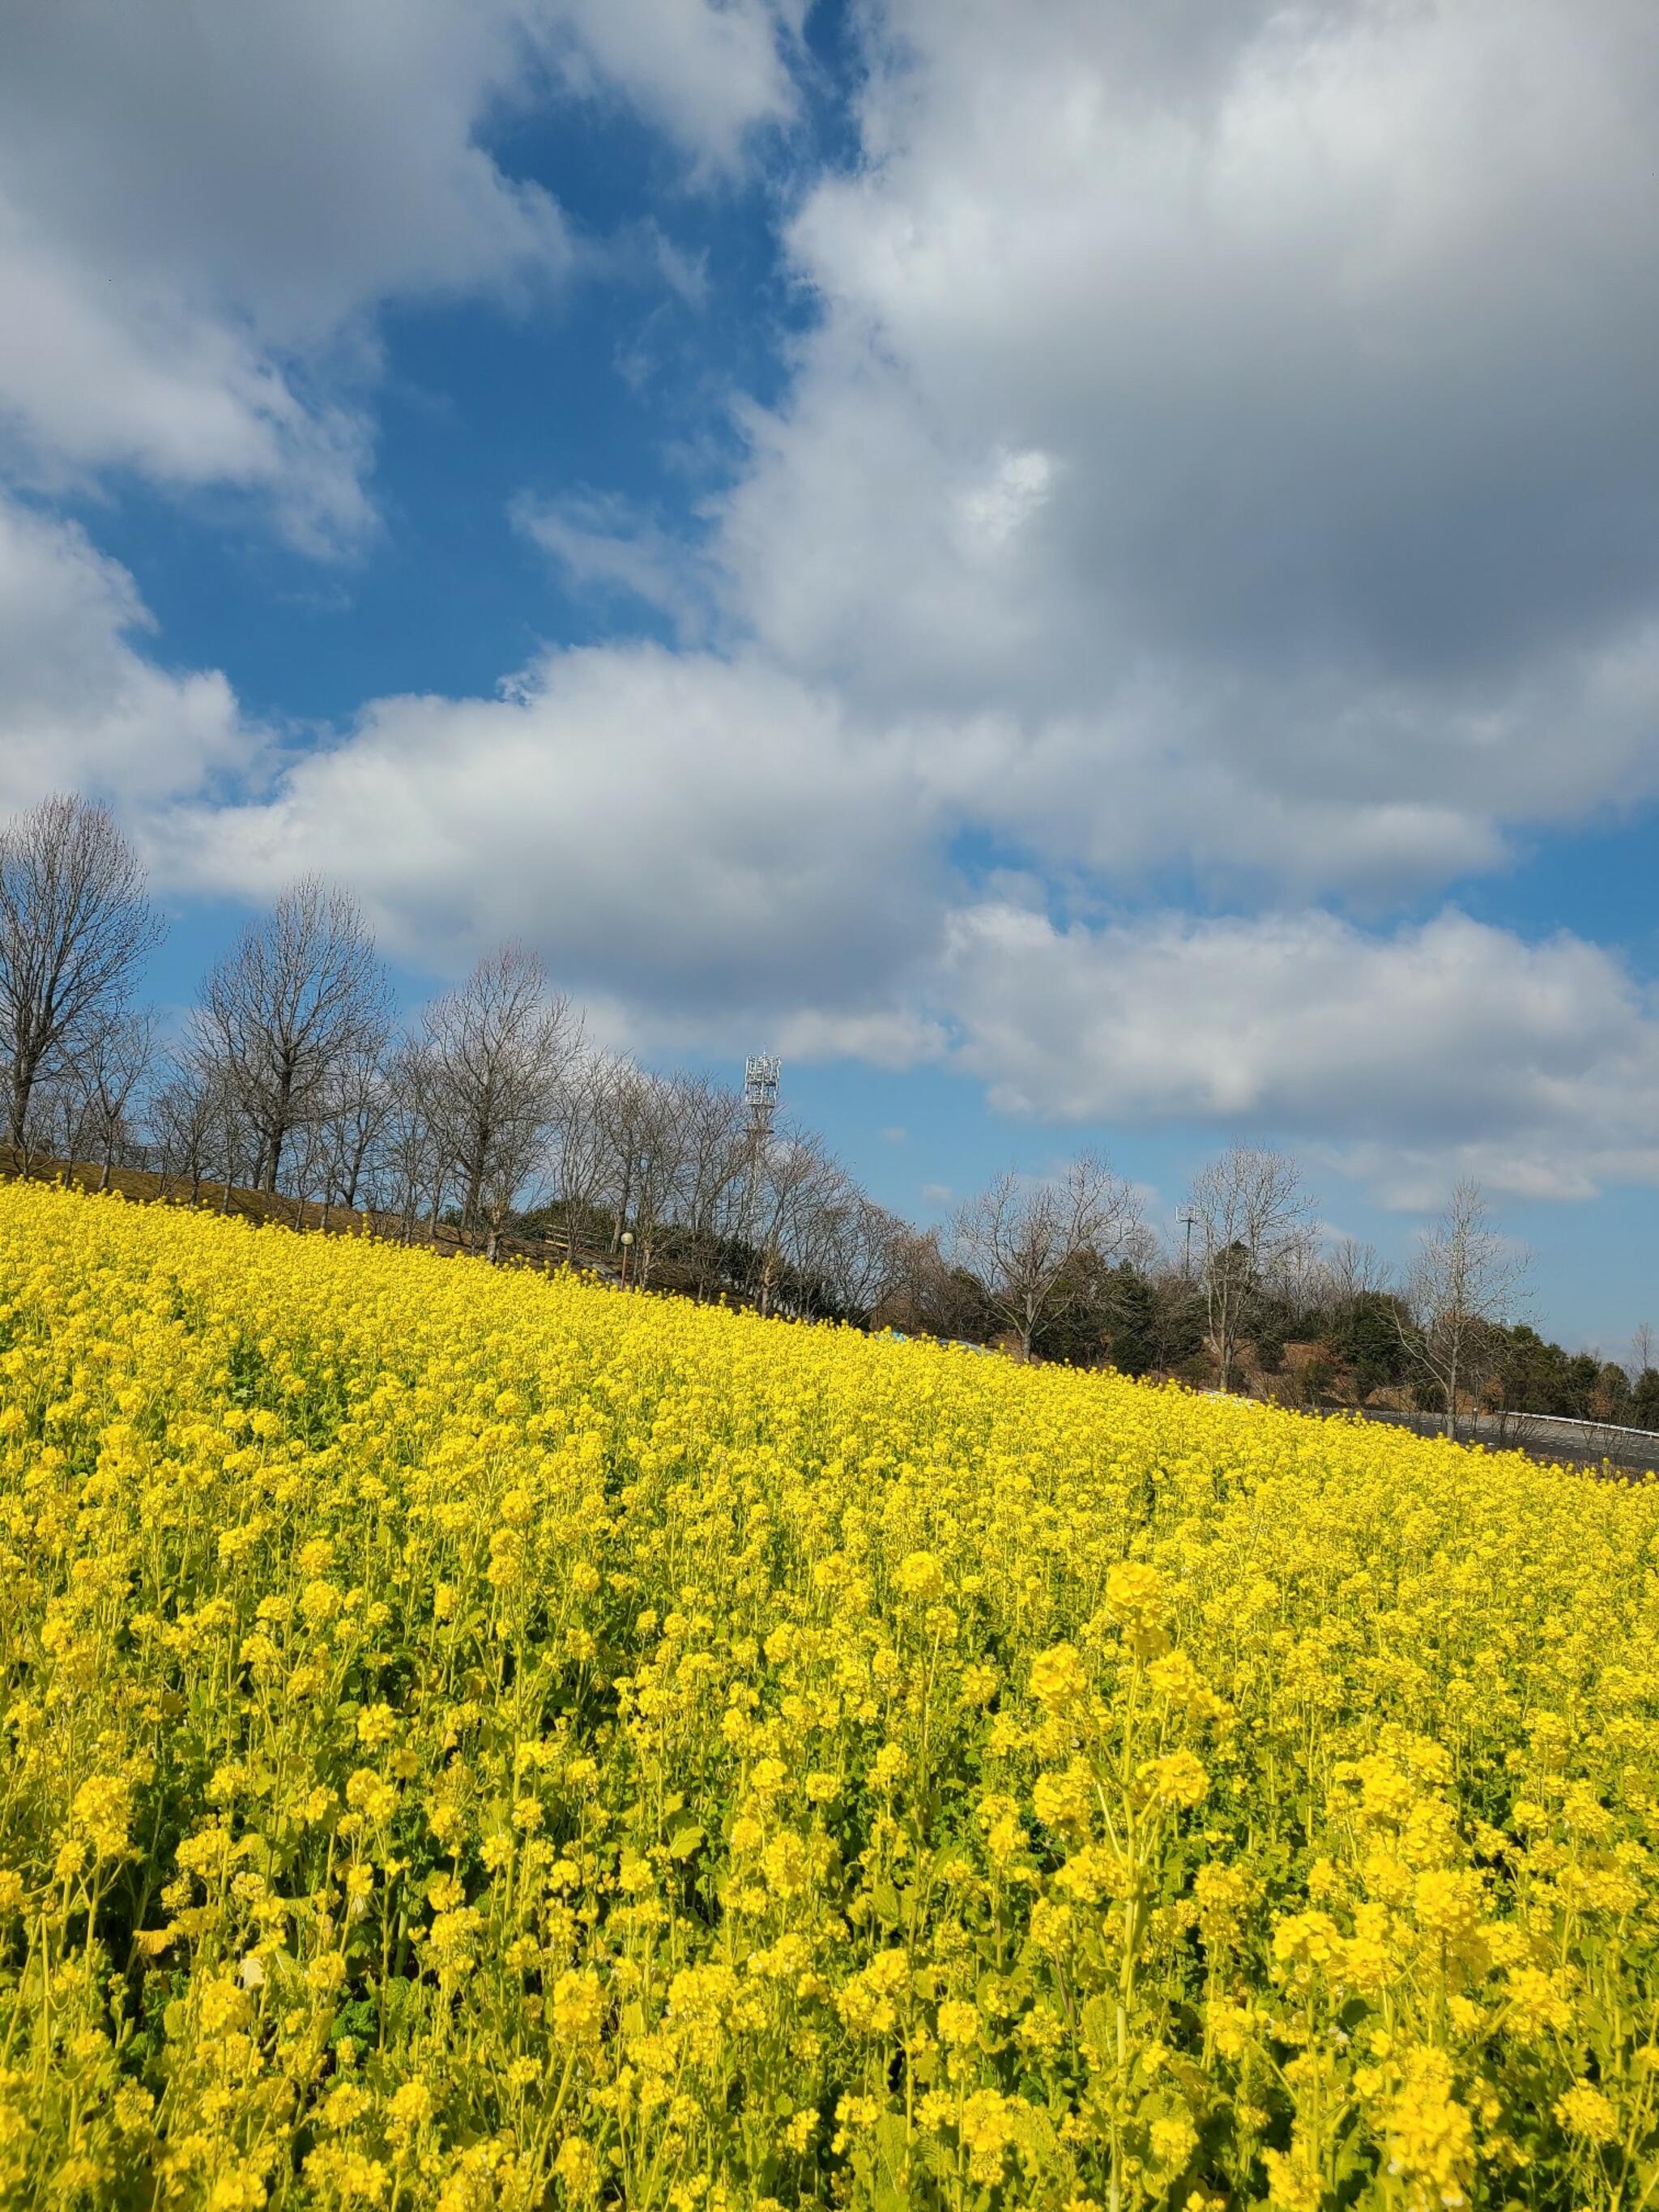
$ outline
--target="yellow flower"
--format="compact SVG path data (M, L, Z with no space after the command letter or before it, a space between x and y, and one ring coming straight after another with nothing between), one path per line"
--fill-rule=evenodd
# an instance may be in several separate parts
M869 1777L872 1788L884 1790L892 1788L908 1770L909 1759L902 1747L890 1741L882 1747L871 1765Z
M1411 2212L1438 2212L1438 2208L1467 2203L1473 2179L1474 2129L1468 2111L1451 2096L1450 2063L1443 2050L1425 2049L1405 2054L1401 2085L1385 2114L1393 2168L1405 2179L1405 2201Z
M989 2088L975 2091L965 2101L958 2129L961 2142L969 2153L969 2169L971 2179L979 2183L996 2183L1003 2178L1006 2152L1014 2141L1018 2103Z
M1178 2172L1187 2163L1198 2142L1197 2132L1189 2117L1181 2113L1170 2113L1155 2118L1149 2126L1149 2139L1153 2165L1172 2172Z
M1086 1668L1076 1647L1066 1642L1037 1654L1030 1662L1029 1681L1032 1697L1052 1711L1062 1711L1085 1694L1089 1686Z
M1513 1968L1504 1980L1502 1994L1507 2008L1507 2026L1523 2037L1535 2037L1550 2031L1560 2032L1571 2026L1572 2007L1552 1978L1535 1966L1527 1966Z
M1597 2145L1614 2142L1620 2132L1617 2112L1604 2094L1583 2079L1555 2102L1553 2109L1555 2116L1569 2132Z
M203 2033L211 2036L245 2027L252 2016L252 1999L235 1978L225 1975L209 1981L202 1988L198 2014Z
M573 2042L584 2043L596 2039L605 2011L604 1989L598 1974L590 1970L562 1972L553 1985L550 2012L558 2033Z
M818 2113L815 2106L799 2109L790 2119L784 2130L785 2140L789 2148L799 2156L805 2153L818 2123Z
M1155 1797L1169 1803L1189 1808L1198 1806L1207 1795L1209 1785L1208 1773L1194 1753L1185 1748L1146 1763L1140 1770L1141 1778L1147 1782Z
M160 2205L249 2212L283 2193L327 2212L522 2212L655 2191L666 2212L783 2212L780 2197L944 2190L1090 2212L1114 2198L1215 2212L1248 2168L1279 2212L1318 2212L1334 2148L1403 2212L1468 2212L1477 2136L1494 2202L1554 2177L1585 2193L1652 2101L1659 1979L1642 1935L1659 1886L1659 1668L1647 1650L1659 1540L1659 1486L1196 1392L793 1322L401 1245L404 1228L303 1237L179 1204L115 1206L35 1180L0 1180L0 1644L7 1816L0 1937L13 1977L0 2094L0 2199L25 2198L40 2174L90 2203L148 2174ZM137 1984L166 2109L123 2063ZM1232 2114L1224 2145L1187 2110Z
M787 1899L800 1896L808 1887L811 1876L811 1856L805 1841L787 1830L775 1836L762 1854L762 1868L768 1885L776 1897Z
M908 1554L899 1565L896 1578L899 1589L907 1596L925 1601L936 1599L943 1595L946 1586L943 1565L933 1553L919 1551Z
M77 1835L85 1838L96 1859L106 1861L122 1857L127 1850L132 1812L131 1783L124 1776L100 1773L82 1784L75 1796L72 1817Z
M1125 1560L1111 1569L1106 1582L1106 1606L1121 1626L1126 1644L1139 1657L1158 1658L1168 1649L1169 1639L1164 1626L1170 1607L1170 1594L1165 1578L1151 1563Z
M574 2134L563 2136L553 2168L556 2178L561 2181L570 2197L579 2197L590 2193L596 2184L599 2169L597 2157L590 2144L580 2136Z
M389 2100L387 2110L389 2124L394 2130L407 2133L421 2127L431 2118L434 2107L431 2090L423 2081L411 2080L401 2083Z
M348 1804L370 1820L382 1822L391 1818L398 1803L398 1793L395 1786L386 1781L372 1769L363 1768L356 1771L348 1779L345 1794Z
M1319 1911L1284 1916L1275 1926L1273 1942L1273 1958L1282 1964L1300 1966L1323 1966L1340 1958L1343 1946L1340 1930L1329 1915Z

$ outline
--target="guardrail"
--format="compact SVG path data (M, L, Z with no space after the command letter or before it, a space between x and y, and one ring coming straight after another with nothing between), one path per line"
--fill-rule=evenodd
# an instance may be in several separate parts
M1450 1427L1443 1416L1393 1408L1360 1407L1320 1409L1328 1414L1358 1412L1359 1419L1405 1427L1424 1436L1451 1435L1455 1441L1597 1466L1606 1462L1630 1470L1659 1472L1659 1433L1571 1417L1502 1411L1461 1417Z

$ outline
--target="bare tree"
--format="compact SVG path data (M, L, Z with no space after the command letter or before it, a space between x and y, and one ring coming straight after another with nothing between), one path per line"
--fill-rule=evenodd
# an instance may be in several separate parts
M229 1073L258 1145L256 1180L265 1191L276 1192L285 1146L295 1133L319 1123L327 1110L331 1088L350 1056L380 1048L388 1030L388 991L372 937L353 898L308 877L283 893L272 912L245 930L237 944L210 973L196 1018L197 1039Z
M425 1016L423 1048L434 1116L459 1179L463 1235L486 1223L489 1257L495 1258L507 1212L532 1170L544 1163L557 1114L562 1077L580 1037L566 999L551 994L538 956L510 945L479 962L465 984L434 1002Z
M665 1231L674 1223L684 1205L688 1165L687 1093L679 1082L642 1074L634 1122L634 1136L638 1150L634 1169L632 1220L635 1233L636 1280L640 1288L648 1287L652 1268Z
M320 1118L309 1118L297 1127L289 1151L287 1181L293 1197L294 1209L293 1225L296 1232L304 1231L306 1209L314 1193L321 1194L321 1229L327 1230L330 1159L325 1126Z
M1484 1197L1477 1182L1463 1178L1455 1185L1445 1212L1423 1237L1407 1274L1404 1297L1416 1327L1406 1342L1420 1370L1442 1396L1449 1433L1455 1435L1459 1393L1477 1395L1490 1370L1496 1329L1512 1316L1524 1288L1529 1257L1492 1229Z
M1386 1293L1391 1284L1391 1270L1372 1244L1347 1237L1335 1244L1324 1255L1323 1269L1330 1294L1340 1303L1348 1304L1358 1297Z
M433 1080L428 1055L421 1043L405 1042L388 1060L386 1079L390 1109L380 1142L380 1159L386 1182L386 1194L397 1218L400 1239L406 1245L413 1240L416 1222L424 1217L434 1224L441 1210L449 1171L444 1138L433 1108Z
M334 1073L322 1125L326 1161L324 1213L335 1203L356 1212L373 1176L394 1107L383 1050L373 1042L349 1053Z
M837 1280L850 1228L856 1189L843 1169L815 1142L799 1158L804 1171L792 1184L788 1206L778 1222L775 1244L781 1266L774 1286L779 1301L795 1315L808 1316L835 1312L840 1305Z
M650 1111L650 1077L630 1060L618 1060L611 1064L601 1095L601 1126L605 1151L605 1188L606 1201L612 1216L611 1248L614 1254L633 1217Z
M616 1072L613 1063L596 1053L574 1054L562 1074L556 1108L556 1188L564 1218L568 1260L579 1265L580 1235L607 1193L611 1159L608 1103Z
M786 1303L790 1271L800 1256L803 1214L818 1203L827 1180L837 1172L817 1135L788 1123L775 1127L763 1146L745 1146L744 1191L739 1217L742 1243L747 1247L747 1286L763 1315Z
M1132 1191L1101 1160L1085 1153L1054 1181L1030 1182L1010 1170L960 1210L951 1227L955 1255L981 1282L999 1316L1018 1340L1022 1357L1029 1358L1038 1323L1064 1309L1074 1293L1079 1271L1069 1263L1085 1252L1107 1261L1116 1255L1138 1224Z
M188 1182L191 1203L197 1204L213 1157L216 1102L211 1077L207 1069L185 1053L174 1060L149 1101L148 1123L159 1167L163 1194L170 1177Z
M9 1061L8 1133L12 1146L25 1147L31 1095L44 1066L74 1042L95 1018L112 1012L124 1002L162 930L147 897L143 871L107 811L74 795L49 797L0 830L0 1048Z
M718 1275L723 1237L742 1228L737 1218L749 1156L743 1098L738 1091L705 1079L681 1078L675 1079L681 1170L679 1204L684 1244L700 1294L705 1295Z
M1200 1239L1207 1327L1223 1390L1231 1389L1240 1344L1252 1305L1263 1288L1296 1271L1308 1247L1310 1204L1294 1161L1275 1152L1236 1146L1200 1171L1189 1193L1188 1209Z
M1626 1375L1633 1389L1656 1365L1656 1355L1659 1353L1659 1341L1651 1325L1643 1321L1632 1333L1628 1359L1625 1364Z
M842 1177L839 1189L830 1190L820 1212L812 1272L821 1283L833 1310L866 1322L904 1279L908 1262L908 1226L874 1201L847 1177Z
M82 1102L82 1136L95 1149L101 1167L98 1188L107 1189L117 1154L135 1141L130 1112L135 1095L149 1070L154 1052L155 1026L151 1015L113 1009L100 1012L88 1025L85 1034L70 1050L68 1060L71 1078Z
M87 1121L86 1102L65 1056L55 1055L37 1072L16 1154L21 1172L28 1176L40 1157L72 1163L85 1148L82 1141Z
M216 1180L221 1184L220 1212L228 1212L234 1191L258 1180L260 1138L245 1108L243 1089L238 1071L204 1047L198 1055L212 1108L212 1144Z

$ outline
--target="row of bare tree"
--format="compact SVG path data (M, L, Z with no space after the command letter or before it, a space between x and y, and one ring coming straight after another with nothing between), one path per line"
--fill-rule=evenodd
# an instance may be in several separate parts
M1101 1329L1066 1326L1098 1309L1103 1282L1163 1276L1196 1311L1219 1386L1234 1387L1242 1352L1274 1307L1387 1295L1449 1408L1470 1389L1481 1334L1510 1316L1520 1282L1517 1261L1487 1223L1478 1190L1463 1184L1396 1291L1364 1247L1322 1251L1297 1165L1280 1152L1236 1146L1200 1172L1182 1215L1178 1251L1163 1256L1130 1187L1091 1154L1048 1180L1005 1175L961 1209L947 1231L919 1231L872 1202L812 1133L790 1125L757 1131L738 1092L701 1077L659 1075L588 1045L580 1018L528 950L501 947L402 1031L372 935L350 896L307 879L245 929L205 979L198 1002L163 1049L155 1020L131 1002L160 930L137 859L106 812L75 797L55 797L0 830L0 1052L6 1062L8 1139L26 1168L33 1155L154 1168L192 1195L249 1186L293 1201L295 1216L367 1213L405 1241L448 1227L465 1244L496 1259L510 1233L552 1241L573 1259L629 1255L642 1287L672 1256L678 1280L703 1294L734 1289L769 1310L887 1317L943 1335L1006 1339L1023 1354L1068 1340L1098 1357Z
M311 879L295 885L248 927L206 976L198 1001L164 1051L153 1016L131 1010L131 996L160 933L137 860L106 811L68 797L52 799L0 831L0 1021L9 1076L7 1139L26 1165L36 1154L100 1163L104 1182L117 1164L149 1164L199 1198L245 1186L292 1200L296 1213L369 1212L406 1240L449 1226L493 1260L514 1225L556 1234L573 1257L628 1245L635 1279L646 1285L668 1253L701 1291L734 1284L765 1309L868 1314L880 1301L904 1227L867 1198L814 1133L786 1122L761 1133L738 1091L701 1077L659 1075L588 1045L581 1021L531 951L510 945L491 954L402 1033L372 935L350 896Z

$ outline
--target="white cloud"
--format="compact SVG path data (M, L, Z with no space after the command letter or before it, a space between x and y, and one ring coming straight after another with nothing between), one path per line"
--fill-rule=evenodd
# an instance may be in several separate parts
M787 122L796 112L797 95L788 62L799 40L806 0L564 0L546 13L568 25L572 47L565 65L573 70L586 65L710 166L728 166L737 159L745 137L757 124Z
M9 306L0 323L0 427L14 476L45 487L106 465L121 465L175 485L262 485L276 495L294 536L315 544L361 531L368 512L358 482L364 459L365 426L337 404L308 409L281 368L245 331L185 298L124 274L118 280L74 258L26 223L0 196L0 283Z
M544 501L524 496L513 504L512 519L520 530L555 559L574 589L600 595L620 593L668 615L683 637L693 640L708 629L712 610L699 566L655 521L638 514L615 495L575 491Z
M74 787L137 807L199 789L206 778L254 759L262 739L241 720L230 687L217 671L173 675L155 665L132 641L153 627L128 572L95 550L82 532L0 497L0 812L29 804L50 789Z
M951 738L933 749L939 788L967 817L1012 834L1052 866L1084 868L1121 884L1173 861L1229 890L1298 898L1338 892L1379 900L1504 864L1522 825L1579 822L1611 805L1643 803L1659 791L1659 618L1643 617L1604 638L1536 650L1516 668L1431 690L1405 679L1356 685L1332 669L1266 668L1249 679L1201 665L1126 672L1102 702L1026 716L1013 709L939 720Z
M59 0L12 11L0 92L0 425L14 474L47 487L72 472L130 467L168 487L222 483L270 495L291 536L315 548L351 538L369 519L362 483L372 438L365 401L376 368L372 317L383 302L465 293L517 294L567 275L576 254L562 213L542 187L505 174L483 142L501 110L599 90L634 100L703 162L729 164L750 125L787 116L789 16L757 0L289 0L276 8L237 0L205 10L173 0L141 10Z
M0 799L74 780L120 798L169 884L257 901L308 866L351 883L396 953L444 973L503 934L533 937L609 1039L676 1049L766 1038L790 1054L959 1066L1009 1112L1285 1133L1401 1202L1432 1199L1454 1165L1509 1190L1575 1195L1618 1178L1658 1180L1659 1011L1611 954L1567 935L1531 944L1450 911L1422 927L1363 928L1310 906L1331 894L1370 908L1504 861L1517 826L1565 823L1659 790L1659 392L1649 372L1659 278L1650 245L1659 63L1638 0L1358 0L1151 9L1131 0L876 0L854 15L870 67L857 99L863 156L808 191L787 237L793 267L823 305L781 404L745 413L751 456L697 557L616 499L567 491L517 513L573 582L665 612L684 650L623 645L544 655L498 698L383 697L314 752L282 756L242 726L224 678L159 666L131 579L75 531L0 507ZM515 102L626 100L712 173L792 113L800 8L784 0L325 0L122 15L70 0L19 18L0 100L0 415L7 463L40 487L124 466L168 485L240 484L273 500L294 536L326 545L364 529L378 307L464 291L520 298L568 272L575 252L558 208L491 158L491 124ZM1085 915L1171 867L1225 887L1244 917L1054 924L1048 894ZM656 240L668 280L695 297L702 269ZM1006 864L969 893L951 872L963 853Z
M1394 1202L1423 1204L1455 1168L1528 1195L1583 1196L1609 1179L1659 1180L1650 1102L1659 1084L1659 1007L1606 950L1565 933L1534 944L1451 910L1423 925L1369 933L1320 912L1228 921L1161 915L1098 927L1060 927L1030 908L989 904L953 916L939 994L957 1027L956 1062L988 1083L993 1103L1008 1112L1061 1121L1142 1124L1171 1121L1312 1139Z
M801 1048L911 1053L928 1032L889 1008L899 978L938 947L943 879L929 850L932 818L902 747L849 726L832 700L763 667L639 646L548 654L498 700L396 697L376 702L338 744L293 761L268 795L235 806L175 811L154 829L157 861L176 882L257 899L308 867L335 874L362 895L388 946L412 961L448 972L506 935L533 939L572 989L629 1003L655 1035L757 1014L788 1015Z
M1498 862L1513 824L1564 821L1659 790L1659 391L1645 366L1659 313L1659 267L1650 252L1659 80L1647 10L1632 0L1464 0L1456 8L1349 0L1312 9L1147 9L1131 0L1066 0L1033 13L982 0L888 0L863 15L871 70L858 107L866 158L811 191L790 235L794 264L824 308L785 403L750 417L753 465L730 501L719 546L732 605L766 647L809 680L832 679L866 713L938 717L939 773L968 809L1055 863L1127 872L1179 860L1221 881L1387 891Z
M855 1010L850 1012L809 1007L792 1010L776 1027L779 1051L793 1061L852 1058L888 1070L902 1070L945 1056L948 1035L942 1023L906 1007ZM884 979L866 975L866 988Z
M384 698L323 750L293 752L245 725L222 675L166 672L143 651L149 620L129 575L70 528L14 503L0 505L0 807L69 782L114 798L139 833L162 886L260 902L302 870L320 867L362 895L388 948L414 965L448 973L503 936L536 940L611 1042L668 1054L768 1041L793 1060L845 1056L896 1069L932 1060L981 1081L1002 1112L1123 1127L1170 1121L1285 1134L1396 1204L1431 1204L1455 1168L1528 1195L1582 1196L1614 1180L1659 1181L1650 1101L1659 1089L1659 1009L1607 951L1566 934L1531 945L1450 910L1424 926L1370 932L1316 910L1205 921L1173 915L1061 927L1044 912L1037 880L1004 871L995 894L965 905L939 857L957 817L940 793L929 743L912 731L887 735L849 718L834 696L756 662L636 646L546 654L497 699Z

